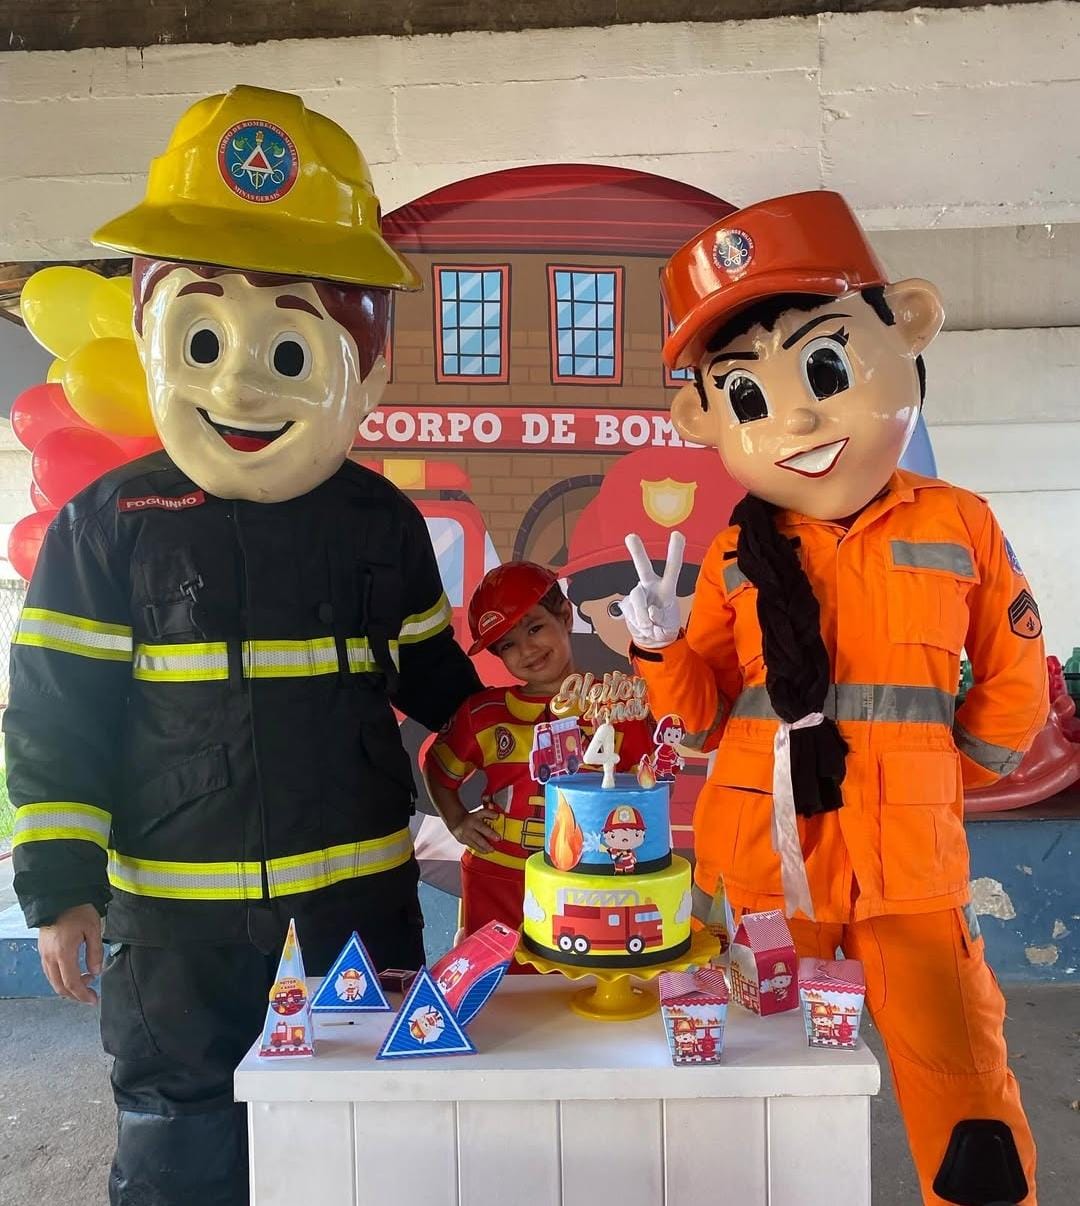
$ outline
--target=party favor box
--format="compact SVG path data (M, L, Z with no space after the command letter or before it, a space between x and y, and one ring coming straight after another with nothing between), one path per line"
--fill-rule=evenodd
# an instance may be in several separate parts
M831 961L814 958L801 958L798 965L799 993L809 1046L851 1048L856 1045L866 989L862 965L858 960L841 960Z
M709 967L693 972L672 972L660 974L659 983L661 1009L672 1060L675 1065L720 1063L729 995L722 969Z
M744 915L736 929L730 950L730 971L733 997L736 1003L762 1016L783 1012L798 1007L799 1001L796 984L797 962L793 941L784 916L778 909L764 912Z

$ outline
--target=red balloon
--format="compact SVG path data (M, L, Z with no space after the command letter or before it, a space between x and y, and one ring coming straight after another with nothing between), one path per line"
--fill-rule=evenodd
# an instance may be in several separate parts
M11 405L10 420L15 436L24 447L33 452L42 438L52 432L67 427L87 427L83 421L69 405L61 383L56 382L35 385L22 392Z
M47 528L57 513L56 508L25 516L16 522L10 530L8 541L8 559L18 574L27 581L31 579Z
M40 440L34 448L32 458L32 472L33 482L55 508L62 507L80 491L105 473L127 462L128 458L118 446L98 431L69 427L50 432Z
M42 492L32 480L30 487L30 499L36 513L55 509L43 492Z
M127 460L133 460L161 450L163 446L158 436L136 437L118 437L110 434L109 439L123 451Z

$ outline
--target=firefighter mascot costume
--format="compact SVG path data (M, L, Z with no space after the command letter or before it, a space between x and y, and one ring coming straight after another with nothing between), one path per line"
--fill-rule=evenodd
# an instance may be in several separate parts
M377 405L383 388L391 290L420 288L416 271L384 242L368 167L348 133L289 94L241 86L190 107L150 171L145 201L99 230L94 241L132 254L136 336L163 451L108 474L67 504L48 531L14 645L11 696L4 723L10 793L16 805L15 886L53 988L76 1001L97 1000L77 960L83 945L90 974L102 966L102 928L110 950L101 979L101 1028L119 1111L118 1144L109 1184L113 1206L238 1206L247 1202L246 1121L232 1094L232 1070L259 1031L286 926L295 916L311 970L323 971L355 927L379 966L419 967L425 957L409 822L415 791L393 707L436 730L480 683L449 629L450 614L423 517L389 482L345 459L363 416Z
M920 354L940 329L944 310L935 286L917 279L890 283L847 204L836 193L816 192L775 199L730 215L675 253L661 279L674 324L663 353L669 368L691 367L694 377L672 400L674 424L687 439L717 448L729 473L749 491L705 556L685 631L673 596L682 551L675 537L664 574L658 575L635 536L627 539L641 579L623 607L654 713L679 712L691 732L711 731L718 758L695 812L696 883L710 899L722 879L736 912L784 908L801 955L832 958L837 947L864 964L869 1006L885 1042L925 1203L1035 1203L1034 1144L1006 1058L1003 1000L988 966L970 898L962 787L988 784L1017 766L1048 713L1046 668L1038 610L1018 562L984 499L949 484L896 469L919 414L925 379ZM976 683L955 711L961 652L967 649Z

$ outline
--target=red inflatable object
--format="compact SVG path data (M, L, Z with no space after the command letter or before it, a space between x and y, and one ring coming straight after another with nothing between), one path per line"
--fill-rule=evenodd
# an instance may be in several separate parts
M1040 802L1069 788L1080 779L1080 724L1077 720L1075 703L1066 692L1059 662L1055 676L1055 658L1049 658L1051 704L1049 718L1016 771L989 787L965 791L965 814L970 815L1016 809Z
M25 516L16 522L9 533L8 544L8 559L18 574L27 581L31 579L47 528L57 513L56 508Z
M115 443L99 432L82 427L65 427L51 432L40 439L33 450L32 461L33 482L55 508L62 507L81 490L106 472L127 462L129 458Z
M66 398L62 385L58 383L43 383L29 388L21 393L11 405L10 420L15 436L27 450L33 452L41 440L50 433L65 428L73 427L86 429L86 425L70 406Z
M35 512L41 512L55 509L43 492L37 487L35 483L31 482L30 487L30 500Z

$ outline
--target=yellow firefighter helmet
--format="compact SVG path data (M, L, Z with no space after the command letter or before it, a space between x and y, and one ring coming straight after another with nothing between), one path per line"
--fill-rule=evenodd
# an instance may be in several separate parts
M107 223L92 236L95 243L137 255L402 290L420 289L421 281L413 267L384 241L381 232L381 213L366 161L350 135L333 121L308 109L296 94L239 85L228 92L199 100L179 119L165 152L151 163L144 202Z

